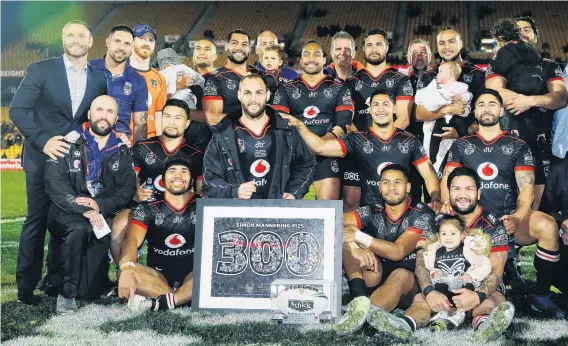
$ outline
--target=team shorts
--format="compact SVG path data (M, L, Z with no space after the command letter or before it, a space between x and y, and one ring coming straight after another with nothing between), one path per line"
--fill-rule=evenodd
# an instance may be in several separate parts
M314 181L318 181L329 178L339 178L339 164L337 159L333 158L328 158L324 157L316 156L316 163L314 177Z
M360 179L360 175L357 170L356 165L352 157L346 157L339 160L340 173L341 185L345 186L361 187Z
M176 289L180 287L183 283L184 279L193 271L193 261L188 261L192 262L185 265L181 263L178 265L173 266L171 265L161 265L158 263L148 264L148 266L156 270L162 274L166 278L169 287Z

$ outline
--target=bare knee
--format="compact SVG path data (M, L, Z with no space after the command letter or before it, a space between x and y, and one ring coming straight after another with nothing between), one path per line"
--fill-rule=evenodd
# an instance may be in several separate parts
M530 227L530 233L533 238L539 239L544 239L552 241L556 243L558 242L558 227L555 219L548 215L543 213L539 212L537 218L534 223L534 227Z
M382 276L381 271L377 272L377 273L372 271L364 270L363 271L363 278L365 282L367 287L370 288L377 286L380 282Z
M392 280L404 286L401 287L412 287L415 281L414 274L407 270L402 268L397 268L390 274L387 280Z
M112 233L111 235L113 240L116 239L120 239L120 240L124 239L126 232L130 216L130 210L123 210L114 218L112 228Z

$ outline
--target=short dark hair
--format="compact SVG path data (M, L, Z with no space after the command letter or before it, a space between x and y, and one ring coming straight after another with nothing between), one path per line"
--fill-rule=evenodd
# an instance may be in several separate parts
M515 18L516 23L517 22L520 21L524 21L529 23L538 41L540 38L540 34L536 21L530 16L519 16Z
M392 93L385 89L381 88L374 90L369 99L369 102L371 102L376 95L387 95L389 98L391 102L395 103L396 101L395 97Z
M113 35L114 33L118 31L130 33L134 39L134 34L133 30L129 27L121 24L121 25L114 26L110 31L109 34L109 36Z
M449 174L447 182L447 187L449 191L451 184L454 178L462 176L466 176L472 178L474 181L477 189L480 190L481 186L480 180L476 172L472 169L468 167L463 166L455 169Z
M487 94L491 95L497 98L502 107L504 102L503 100L499 93L495 90L494 89L486 88L478 95L478 100L480 96Z
M388 46L388 41L387 34L384 30L380 29L372 29L365 34L363 41L365 41L369 36L376 35L382 35L387 43Z
M175 165L179 165L187 167L190 172L192 180L193 178L192 169L192 165L191 161L184 157L177 154L170 157L164 161L163 166L163 171L162 175L164 178L167 171L171 166Z
M510 18L501 19L495 23L491 30L491 34L494 38L504 42L508 42L518 40L520 40L521 36L520 29L516 21Z
M325 55L325 51L322 45L316 40L310 40L306 42L302 45L302 47L300 51L302 52L305 47L309 44L315 44L319 46L323 54L324 57Z
M465 231L466 226L464 221L457 215L447 214L440 214L436 216L436 223L438 232L439 232L442 225L446 223L451 223L458 227L461 232Z
M409 173L407 169L403 166L399 164L390 164L383 168L381 172L381 177L382 175L382 174L388 171L396 171L401 172L407 181L409 180Z
M190 109L187 103L184 101L177 99L172 98L168 100L167 100L163 108L164 111L168 106L177 107L183 109L187 117L187 119L190 119Z
M216 46L215 42L211 39L206 37L203 37L199 39L196 42L196 43L200 41L207 41L211 43L212 45L216 47Z
M241 34L247 36L247 39L250 43L250 36L245 30L241 29L236 29L234 30L233 30L229 33L227 38L227 42L230 42L232 38L233 34Z

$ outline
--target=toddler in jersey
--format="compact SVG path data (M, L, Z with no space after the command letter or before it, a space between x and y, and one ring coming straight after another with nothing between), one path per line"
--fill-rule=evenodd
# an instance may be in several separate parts
M480 284L491 272L491 264L488 256L491 248L491 239L481 230L475 229L466 233L464 223L457 216L449 215L440 215L438 219L438 234L427 247L424 253L425 266L430 272L432 283L437 292L445 294L451 302L453 297L458 289L464 288L474 291L479 288ZM459 311L453 306L449 312L445 311L438 312L431 320L433 330L438 331L445 329L459 326L465 318L465 311Z
M284 61L284 52L280 46L276 45L265 48L263 56L261 63L265 70L262 74L264 80L270 92L269 104L272 104L273 99L277 89L282 79L280 75L282 66Z
M469 92L467 83L457 81L461 74L461 68L458 63L450 61L442 63L439 67L437 77L428 86L417 91L415 100L416 104L421 105L430 111L435 111L444 106L452 103L455 101L461 101L468 102L464 113L458 116L452 115L446 115L441 119L430 121L425 121L423 125L424 138L423 142L423 146L430 158L437 172L442 169L442 163L450 146L453 142L453 139L442 139L434 135L438 135L444 133L443 127L451 127L455 128L459 138L467 134L468 128L465 118L469 115L471 108L469 104L474 96Z
M168 99L172 98L181 100L186 102L190 109L196 109L197 101L196 97L189 88L189 86L198 85L203 88L206 80L197 72L181 62L181 60L177 53L171 48L166 48L161 50L157 53L158 63L160 67L160 72L165 76L167 87L167 95ZM189 77L189 84L185 79Z

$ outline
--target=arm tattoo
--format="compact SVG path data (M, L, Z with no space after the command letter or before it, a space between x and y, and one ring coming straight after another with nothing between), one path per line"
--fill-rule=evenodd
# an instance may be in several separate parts
M416 254L416 262L415 273L421 290L430 285L431 285L430 272L426 268L424 260L424 249L419 249Z
M140 112L139 118L138 120L141 125L146 124L147 122L148 117L148 113L146 112L142 112L141 114Z
M534 172L524 171L518 171L520 172L515 172L515 176L516 180L519 190L528 185L534 185L535 181L535 176Z
M482 292L488 297L496 291L501 281L497 273L493 272L491 272L481 283L479 288L478 291Z

